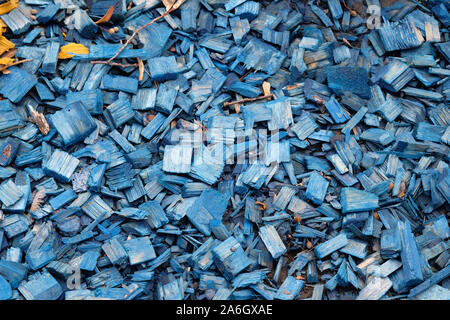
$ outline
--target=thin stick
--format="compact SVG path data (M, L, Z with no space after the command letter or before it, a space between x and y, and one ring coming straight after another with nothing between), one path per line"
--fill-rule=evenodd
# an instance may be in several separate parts
M112 66L117 66L125 68L128 67L138 67L138 64L137 63L133 64L124 64L120 63L113 62L109 63Z
M155 22L163 18L179 7L172 7L172 8L168 10L161 15L153 19L153 20L134 31L132 35L118 51L115 55L108 60L106 61L91 61L92 64L110 64L111 66L112 61L117 58L120 54L131 42L134 38L139 32Z
M350 12L352 16L356 16L357 14L357 12L356 11L351 9L346 3L345 0L343 0L343 3L346 9Z
M234 105L235 104L249 102L255 101L263 99L265 99L270 98L275 96L272 94L269 95L266 95L253 98L246 98L239 100L230 102L226 102L225 101L224 106Z
M9 58L14 57L14 56L17 52L18 51L15 47L15 49L11 49L11 50L6 52L1 55L0 54L0 58ZM437 61L436 63L438 63Z
M240 77L241 82L242 80L242 79L255 70L252 68L248 70L244 75Z
M34 60L32 59L23 59L25 60L18 61L11 64L5 65L0 67L0 71L2 71L12 66L13 66L23 63L28 62Z

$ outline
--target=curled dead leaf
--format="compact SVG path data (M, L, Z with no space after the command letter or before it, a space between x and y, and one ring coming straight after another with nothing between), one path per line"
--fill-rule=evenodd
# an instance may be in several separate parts
M31 121L36 124L43 135L47 135L49 133L50 129L49 125L45 117L42 113L37 112L31 105L27 105L31 116Z
M392 181L391 181L389 186L388 191L391 191L394 187L394 185Z
M262 86L264 93L265 96L271 95L271 90L270 92L271 87L270 83L266 81L264 81L262 85Z
M110 20L114 12L114 6L110 6L108 10L104 16L99 20L95 22L95 24L106 23Z
M176 0L162 0L164 7L165 5L166 11L167 11L171 9L175 3Z
M263 211L266 210L266 204L262 202L258 201L257 202L256 200L255 205L257 205L259 210Z
M380 219L379 215L377 211L374 211L374 217L376 220L380 220Z
M174 10L180 7L186 0L162 0L163 3L166 9L167 10L165 11Z
M139 81L142 81L143 80L144 70L144 64L142 60L138 58L137 58L139 70Z

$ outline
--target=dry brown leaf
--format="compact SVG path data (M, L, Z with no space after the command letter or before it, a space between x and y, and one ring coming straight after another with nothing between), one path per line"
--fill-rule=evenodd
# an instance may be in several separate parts
M186 0L180 0L176 1L172 8L174 9L178 9Z
M31 117L31 121L36 124L43 135L47 135L50 130L50 128L45 117L42 113L37 112L31 105L28 105L29 110Z
M110 20L114 12L114 6L110 6L106 14L99 20L95 22L95 24L106 23Z
M12 149L11 144L8 144L2 152L3 153L1 153L3 157L9 158L11 155Z
M353 48L353 47L349 41L345 38L344 37L342 41L351 48Z
M377 211L374 211L374 217L376 220L380 220L380 219L379 215Z
M45 197L46 196L45 189L41 188L43 189L39 189L38 191L34 193L33 198L32 204L30 210L32 212L34 212L40 209L43 203L43 200Z
M163 3L166 9L166 11L170 10L173 6L175 4L176 0L162 0Z
M186 0L177 0L179 1L173 0L162 0L163 3L166 9L166 11L168 11L172 9L174 10L180 7Z
M138 58L137 58L139 70L139 81L142 81L143 80L144 70L144 64L142 60Z
M255 205L259 206L256 208L261 211L262 211L266 210L267 207L265 203L258 201L257 202L256 200Z
M271 95L271 90L270 92L271 87L270 83L266 81L264 81L262 85L262 86L264 93L265 96Z
M391 180L388 190L390 192L394 187L394 185L392 181Z

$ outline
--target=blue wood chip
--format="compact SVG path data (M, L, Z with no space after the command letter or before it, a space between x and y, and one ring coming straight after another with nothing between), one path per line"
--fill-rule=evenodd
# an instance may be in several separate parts
M277 231L273 226L269 225L262 227L259 231L259 235L264 244L266 245L267 249L271 254L274 259L278 258L279 257L286 252L286 248Z
M311 3L282 1L219 1L187 0L168 15L160 17L174 1L71 1L27 0L0 16L7 28L0 37L0 55L14 59L14 65L0 65L0 300L77 300L81 299L144 300L158 299L175 300L336 300L445 299L448 295L449 230L450 172L448 165L450 133L450 87L448 67L450 60L449 8L441 1L366 2L359 4L332 0ZM83 45L89 52L60 60L60 49L70 43ZM114 11L107 22L96 24L113 5Z
M64 143L67 147L83 140L96 129L96 124L86 108L83 102L80 101L70 104L62 110L58 111L51 115L50 119L53 125L63 140Z

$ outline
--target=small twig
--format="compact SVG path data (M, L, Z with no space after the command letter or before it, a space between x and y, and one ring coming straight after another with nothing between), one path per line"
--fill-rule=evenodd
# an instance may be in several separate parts
M342 41L351 48L353 48L353 47L349 41L345 38L344 37Z
M224 106L234 105L235 104L249 102L265 99L271 98L275 96L272 94L269 95L266 95L253 98L246 98L239 100L230 102L226 102L225 101Z
M0 71L2 71L12 66L13 66L23 63L28 62L34 60L32 59L23 59L25 60L18 61L11 64L6 65L2 66L0 66Z
M343 3L346 9L350 12L353 17L354 17L358 14L357 13L356 11L351 9L346 3L345 0L343 0Z
M17 52L19 50L15 49L12 49L6 52L1 55L0 54L0 58L10 58L14 57L14 56Z
M144 72L150 77L148 78L151 78L151 74L144 68Z
M249 74L255 70L252 68L248 70L244 75L240 77L240 81L242 81L243 77L244 78Z
M118 57L126 48L136 36L139 32L155 22L163 18L168 15L173 11L177 9L179 7L172 7L172 8L168 10L161 15L153 19L153 20L139 28L135 30L131 36L125 43L118 51L115 55L106 61L91 61L92 64L106 64L113 65L112 61Z
M137 63L133 64L125 64L113 62L109 63L109 65L113 66L117 66L125 68L128 67L138 67L138 64Z
M105 28L100 25L96 26L98 27L104 31L109 33L109 29Z

